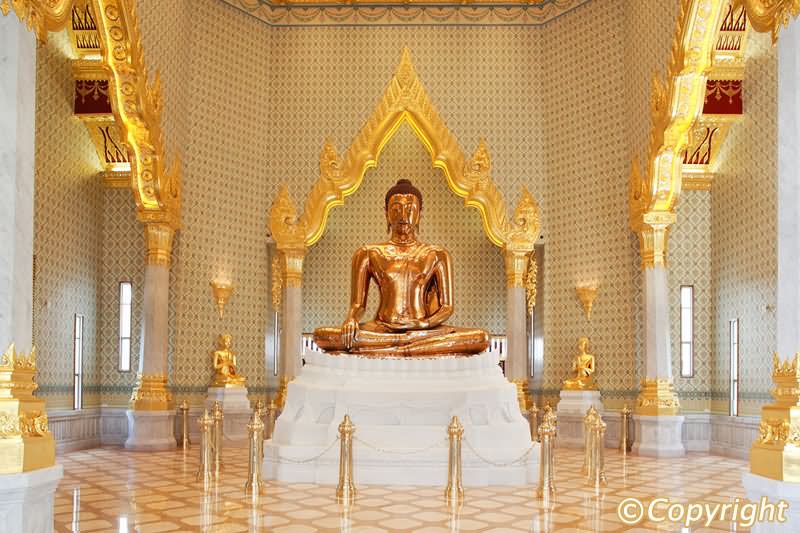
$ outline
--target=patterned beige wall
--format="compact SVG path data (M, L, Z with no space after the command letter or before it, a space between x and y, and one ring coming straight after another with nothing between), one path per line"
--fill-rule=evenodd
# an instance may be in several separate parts
M711 208L712 254L712 276L714 287L715 325L715 358L711 386L714 410L728 412L729 349L728 336L729 320L738 318L740 322L740 413L745 414L760 414L760 406L770 399L771 379L771 358L776 349L775 293L777 276L776 219L777 132L776 115L777 84L776 55L768 35L754 35L749 38L747 70L743 87L745 98L745 115L741 123L733 126L720 154L721 164L713 186Z
M101 248L100 224L102 193L96 174L100 168L93 145L84 126L72 113L74 90L67 35L63 33L52 34L47 44L37 50L35 182L34 253L36 260L36 282L34 308L34 339L38 352L38 395L46 399L49 407L72 407L73 351L73 322L75 313L84 315L84 405L89 406L99 402L100 371L96 360L98 279Z
M685 410L706 410L710 407L709 386L714 362L713 353L713 323L711 267L711 193L707 191L683 191L677 211L677 221L671 230L669 240L668 273L672 350L672 369L675 387ZM683 284L694 286L694 329L693 344L694 376L685 378L680 376L680 327L680 288Z
M630 396L636 386L634 349L635 267L630 232L627 228L626 174L629 152L624 121L627 111L625 93L625 43L620 37L625 8L620 2L591 2L547 26L543 46L545 106L545 132L543 149L546 167L545 363L543 387L546 394L554 394L568 375L578 338L583 335L590 337L590 349L597 357L597 380L606 401ZM587 320L575 294L576 284L597 281L601 288L592 311L591 320ZM602 36L603 46L586 46L586 35Z

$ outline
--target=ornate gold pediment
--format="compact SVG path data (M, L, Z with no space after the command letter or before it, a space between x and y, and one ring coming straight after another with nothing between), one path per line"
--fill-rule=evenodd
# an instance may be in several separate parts
M485 141L481 140L473 156L467 160L458 143L435 109L413 66L408 48L402 51L401 60L379 103L350 146L342 156L338 155L331 141L326 142L320 155L320 174L305 202L302 214L295 219L294 205L286 189L282 188L273 204L270 220L270 229L279 249L293 249L297 247L299 234L303 234L305 247L313 245L323 236L330 210L335 206L343 204L346 197L358 189L367 170L376 166L382 150L403 123L408 124L429 152L434 166L442 171L450 189L465 200L465 205L479 209L486 237L497 246L521 252L531 252L539 234L540 224L538 206L530 193L524 188L513 216L509 218L507 205L491 176L491 158Z

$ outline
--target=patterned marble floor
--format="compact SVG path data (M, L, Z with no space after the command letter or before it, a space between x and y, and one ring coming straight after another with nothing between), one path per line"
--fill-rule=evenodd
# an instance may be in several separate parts
M622 456L608 449L605 468L609 482L598 498L578 473L582 458L580 450L556 450L556 502L548 507L534 497L535 487L465 488L465 501L457 515L450 514L442 499L442 487L360 487L357 501L347 513L334 501L334 487L305 484L267 483L267 492L254 507L242 493L247 471L246 449L227 448L223 454L224 470L221 482L206 496L196 478L198 447L187 452L134 453L117 448L102 448L66 454L58 459L64 465L65 475L58 488L55 505L55 531L142 533L189 531L218 532L273 531L279 533L349 532L378 533L386 531L425 533L448 532L562 532L748 531L736 523L712 522L709 527L685 528L681 524L644 522L629 527L617 515L618 502L634 496L646 503L658 496L669 498L674 502L727 503L745 497L740 481L746 462L696 453L675 461Z

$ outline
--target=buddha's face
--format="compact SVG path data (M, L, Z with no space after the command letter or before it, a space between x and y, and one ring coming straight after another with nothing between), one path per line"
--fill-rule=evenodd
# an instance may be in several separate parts
M586 351L588 347L588 339L587 337L583 337L579 339L579 349L581 353L586 353Z
M420 202L416 195L412 194L394 194L389 200L386 213L387 223L391 228L393 233L401 235L409 235L415 231L420 219Z

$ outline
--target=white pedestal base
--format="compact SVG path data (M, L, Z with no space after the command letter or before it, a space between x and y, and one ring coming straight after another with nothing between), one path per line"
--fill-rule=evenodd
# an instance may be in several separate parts
M787 533L800 531L800 484L775 480L747 472L742 475L742 482L748 499L758 505L765 496L766 502L776 506L782 500L788 503L788 509L784 512L785 522L771 521L757 522L752 525L751 532L756 533Z
M176 448L177 442L174 432L174 411L139 411L128 409L126 413L128 422L128 437L125 443L125 448L136 451L153 451L168 450Z
M556 442L557 446L567 448L584 448L584 418L588 409L593 405L601 416L603 412L603 406L599 390L561 390L556 412L558 418Z
M634 415L635 431L635 441L632 448L632 452L641 456L658 457L677 457L686 455L686 451L682 441L682 429L684 420L684 416L650 416Z
M248 435L246 426L251 415L251 408L246 387L237 387L233 388L217 387L208 387L208 393L205 403L205 407L210 411L213 406L215 401L219 401L223 411L223 439L233 441L243 441L247 440Z
M264 474L268 478L288 481L334 484L338 481L339 444L336 440L339 424L347 413L356 427L353 446L355 483L361 484L446 486L448 454L447 427L454 414L465 428L462 446L462 471L464 486L533 484L538 480L538 444L532 444L528 426L518 407L515 385L507 381L500 370L497 355L487 354L464 357L369 359L364 357L308 352L302 374L289 384L285 408L277 420L273 438L265 442ZM512 462L527 452L522 460L507 466L493 466L482 459L502 464Z
M2 531L32 533L52 533L54 529L54 493L59 482L63 476L63 467L59 463L51 467L18 474L0 474L0 522Z

